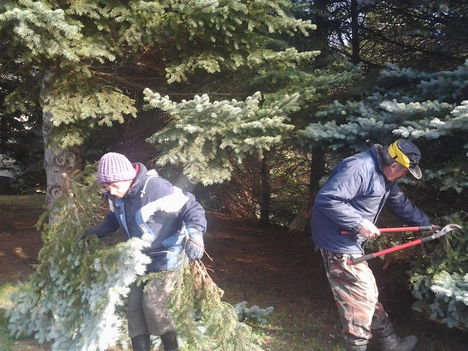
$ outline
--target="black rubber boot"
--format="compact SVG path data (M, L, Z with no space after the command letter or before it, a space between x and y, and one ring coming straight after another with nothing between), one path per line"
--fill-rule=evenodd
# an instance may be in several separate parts
M347 351L366 351L367 349L367 344L361 345L357 345L351 344L347 342L346 341L345 347Z
M413 351L418 341L417 336L408 336L404 338L401 338L394 333L390 335L379 339L382 346L382 351Z
M168 332L160 336L165 351L179 351L178 346L177 338L177 334L175 330Z
M132 347L133 351L150 351L150 336L147 334L142 334L144 335L139 335L135 337L131 338Z

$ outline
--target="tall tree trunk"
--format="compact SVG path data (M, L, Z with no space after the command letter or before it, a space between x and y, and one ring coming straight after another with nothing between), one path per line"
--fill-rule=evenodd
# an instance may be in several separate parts
M41 101L43 121L44 159L44 166L46 174L47 185L46 192L46 203L50 211L49 222L52 223L55 221L53 209L55 201L63 194L65 187L65 179L70 175L72 171L78 169L80 165L80 155L77 148L61 148L51 143L51 134L54 130L53 117L51 113L47 111L47 106L51 98L51 89L54 79L54 73L50 71L45 74L41 90Z
M7 121L8 115L4 114L0 115L0 154L2 153L6 153L7 142L8 136L8 125Z
M316 0L311 5L313 12L318 14L312 17L312 22L318 26L315 32L314 30L313 40L318 43L316 49L321 51L320 55L315 59L314 63L319 66L321 66L323 61L325 65L328 63L327 58L329 54L329 48L328 41L330 33L329 0Z
M315 146L312 149L312 159L310 175L309 191L310 199L314 199L317 192L318 192L320 179L324 176L325 172L325 154L323 149L319 147Z
M323 176L325 172L325 154L322 148L318 147L313 147L311 155L310 172L309 188L309 192L304 200L302 207L296 216L291 222L288 227L288 231L293 231L300 227L306 227L306 234L310 233L309 232L308 227L308 222L310 215L312 206L315 196L319 189L319 181Z
M353 63L356 64L360 63L361 59L360 58L360 49L359 28L358 17L359 13L358 6L358 0L351 0L351 34L352 56L351 58Z
M267 157L264 155L261 161L261 183L260 206L260 223L265 226L269 224L270 208L271 196L270 171L268 166Z

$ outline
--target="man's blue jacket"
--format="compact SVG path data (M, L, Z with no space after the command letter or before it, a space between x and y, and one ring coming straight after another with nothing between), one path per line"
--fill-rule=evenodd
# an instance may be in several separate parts
M312 238L317 248L323 249L333 253L360 254L364 253L362 246L365 239L357 234L364 218L375 223L384 205L398 218L407 224L417 226L431 225L430 221L423 211L413 205L395 182L389 182L383 173L379 152L383 147L379 145L374 145L366 152L360 153L345 159L335 168L326 184L321 189L317 195L314 203L311 220ZM349 231L351 235L342 235L339 231Z
M103 238L121 227L125 233L128 240L133 237L152 236L153 240L150 247L142 251L153 260L147 267L148 272L174 269L178 266L182 257L185 240L185 228L192 228L204 233L206 228L206 219L204 209L195 199L193 194L185 192L174 186L167 180L159 176L155 170L148 171L142 163L136 163L138 172L127 194L121 199L106 193L109 203L110 212L106 215L102 222L88 232Z

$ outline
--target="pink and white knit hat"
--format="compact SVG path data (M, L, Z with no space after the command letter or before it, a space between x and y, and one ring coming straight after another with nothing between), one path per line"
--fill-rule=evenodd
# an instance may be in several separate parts
M110 152L103 155L100 160L98 166L97 178L98 182L103 184L108 183L112 183L127 180L133 179L136 174L135 170L133 166L127 157L121 154L113 152Z

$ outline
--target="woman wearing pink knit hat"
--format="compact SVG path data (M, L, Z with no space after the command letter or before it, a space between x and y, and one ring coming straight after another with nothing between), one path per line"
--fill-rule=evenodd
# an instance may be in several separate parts
M111 152L102 156L98 163L97 181L106 187L110 211L101 222L86 233L104 237L121 227L126 234L127 239L144 236L151 239L151 246L142 251L152 259L147 268L147 272L167 271L163 279L157 278L150 281L145 286L133 284L128 297L128 307L127 312L129 333L134 351L150 351L150 335L160 336L165 351L178 351L177 330L166 306L167 301L174 286L174 269L180 266L184 252L190 260L201 259L204 253L203 233L206 229L206 221L204 209L196 200L193 194L185 192L174 186L167 180L159 176L155 170L149 170L141 163L132 164L125 155Z

